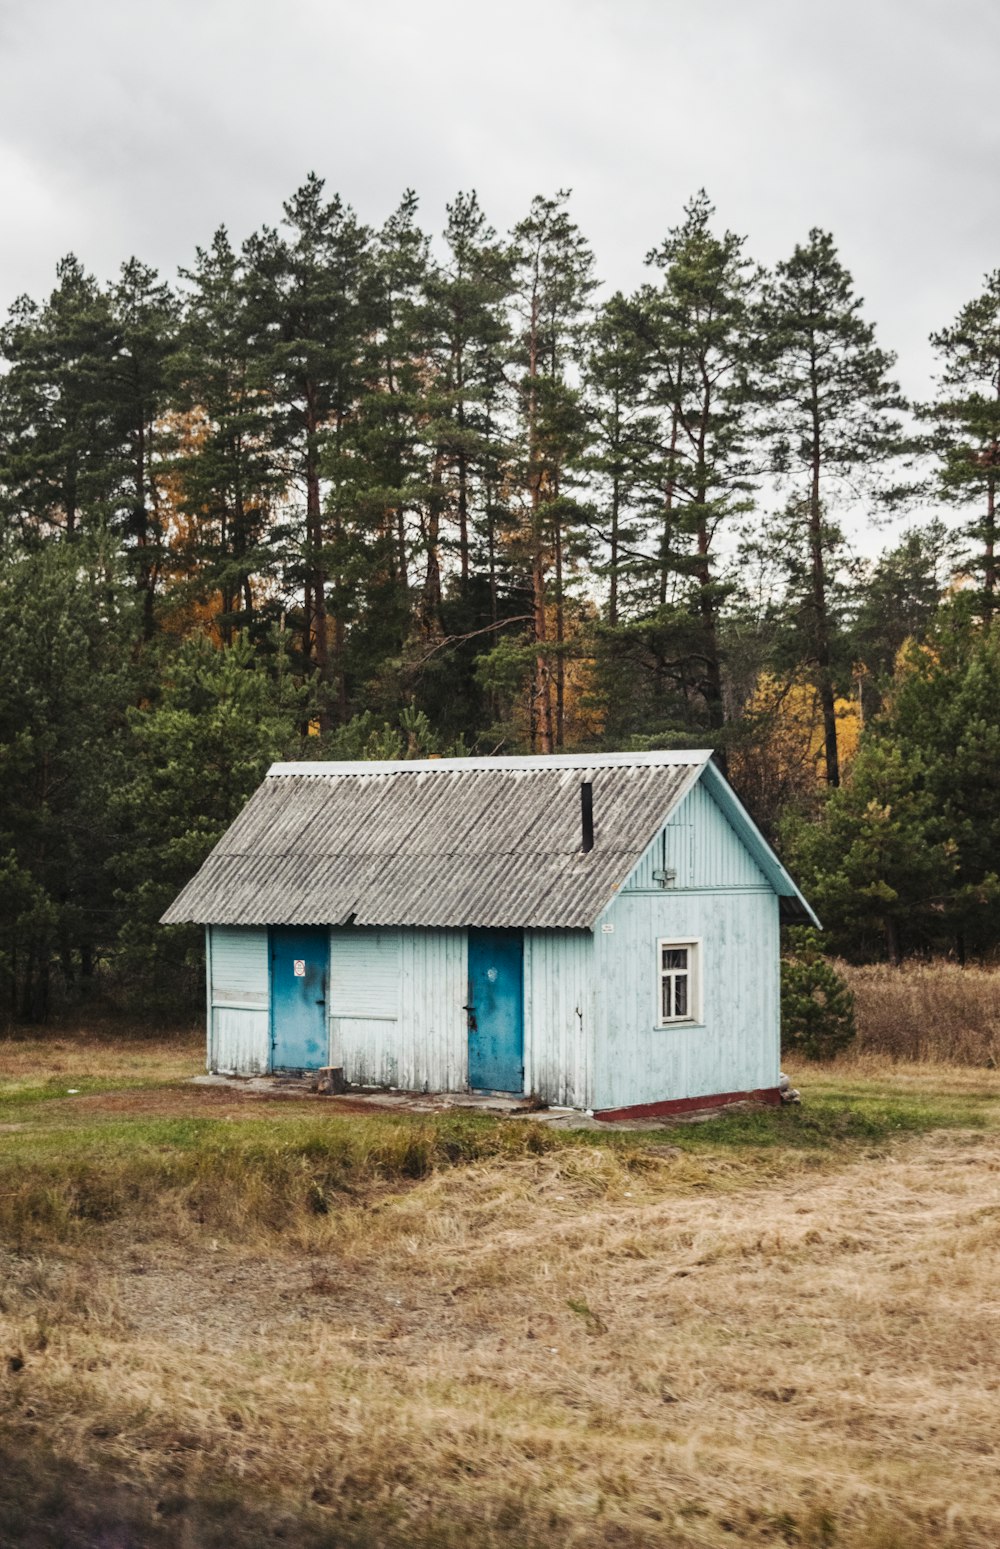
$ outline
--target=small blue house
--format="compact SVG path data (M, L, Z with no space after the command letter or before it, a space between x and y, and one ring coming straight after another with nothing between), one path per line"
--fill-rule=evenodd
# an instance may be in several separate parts
M206 926L209 1069L239 1074L341 1067L347 1083L424 1091L513 1092L607 1116L664 1113L741 1097L777 1100L779 1076L779 922L816 922L813 912L705 750L392 762L277 764L165 916L164 923L197 922Z

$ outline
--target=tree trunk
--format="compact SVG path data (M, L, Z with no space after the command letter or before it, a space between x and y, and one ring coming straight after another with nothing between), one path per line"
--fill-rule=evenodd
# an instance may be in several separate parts
M458 400L457 415L460 437L457 465L458 475L458 515L460 562L460 573L463 594L467 587L469 575L468 472L468 462L464 439L465 431L464 388L464 364L461 349L458 350L456 364L456 384L459 396Z
M565 634L563 583L563 554L561 522L557 516L554 529L555 603L555 625L557 652L555 660L556 697L555 746L560 750L564 744L565 704L565 667L563 649Z
M313 611L312 628L312 656L319 673L321 683L325 684L329 677L329 658L325 584L323 557L324 537L321 506L321 494L316 439L319 426L315 408L315 391L311 383L307 388L306 431L306 534L308 550L308 568L311 582Z
M984 622L988 625L993 615L996 585L996 476L992 471L987 480L987 510L984 537L984 599L983 608ZM1000 455L1000 448L994 443L992 454L994 465Z
M546 599L546 576L543 525L542 472L537 441L537 401L539 308L537 294L532 300L529 345L528 450L528 471L531 507L532 573L534 632L536 648L533 700L538 740L542 754L551 754L553 750L553 725L550 668L545 647L547 640Z
M821 471L821 430L814 361L813 371L811 483L809 503L809 535L814 621L814 645L819 693L823 720L826 782L833 787L839 786L840 780L834 689L832 675L823 544L820 479Z
M613 478L612 491L610 545L610 568L609 625L613 628L618 625L618 603L619 581L618 572L619 556L620 492L620 481L617 472Z
M661 539L661 556L659 590L659 603L662 608L666 603L669 568L670 546L673 534L673 508L676 484L675 470L679 423L678 411L674 408L671 412L671 435L668 449L667 474L664 496L664 509Z
M441 518L443 503L443 480L444 450L438 447L433 466L428 504L428 514L426 534L427 566L421 600L421 628L426 639L439 638L443 635L441 619L442 590L439 546Z

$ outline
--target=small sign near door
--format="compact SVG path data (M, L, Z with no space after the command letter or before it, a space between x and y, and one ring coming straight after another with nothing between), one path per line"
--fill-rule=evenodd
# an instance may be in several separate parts
M300 977L304 978L306 969L305 960L299 959L293 960L293 973L295 977Z

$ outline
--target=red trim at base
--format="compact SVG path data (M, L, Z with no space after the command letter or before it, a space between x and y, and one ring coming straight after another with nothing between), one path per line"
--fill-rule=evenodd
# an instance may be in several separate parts
M674 1116L699 1111L719 1109L740 1102L752 1102L769 1105L781 1105L781 1090L776 1087L751 1091L714 1094L691 1098L666 1100L608 1110L595 1111L594 1116L597 1120L611 1122L622 1120Z

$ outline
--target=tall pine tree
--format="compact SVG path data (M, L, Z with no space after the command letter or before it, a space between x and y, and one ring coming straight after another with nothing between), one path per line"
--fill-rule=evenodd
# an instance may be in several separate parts
M767 408L775 472L790 479L795 494L786 509L796 564L801 551L806 584L801 601L807 621L805 644L822 706L826 780L835 787L840 781L836 712L835 633L831 619L830 590L837 566L841 535L833 514L838 501L854 503L877 482L889 459L900 448L902 398L891 373L895 357L877 346L874 326L866 320L850 274L841 262L831 235L815 228L789 259L778 264L768 288L761 314L765 370L758 386Z

